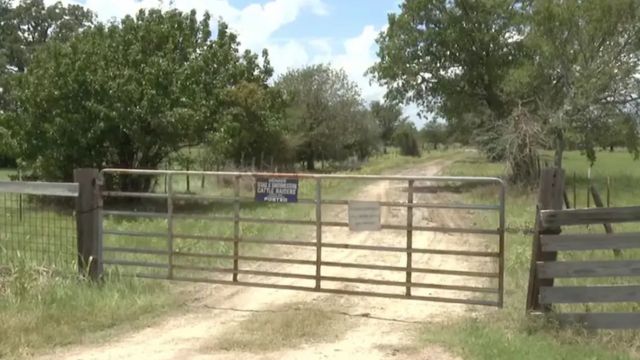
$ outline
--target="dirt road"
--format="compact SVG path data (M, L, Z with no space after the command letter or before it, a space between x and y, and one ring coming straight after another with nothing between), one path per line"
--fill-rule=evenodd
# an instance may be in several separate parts
M267 289L198 285L189 290L195 299L189 304L187 313L164 320L160 323L137 332L124 335L105 344L61 350L42 358L47 359L285 359L420 359L449 360L457 358L439 347L424 347L415 344L415 334L424 323L443 321L462 316L470 316L486 310L459 305L413 301L319 294ZM238 324L251 322L254 316L263 312L277 311L302 304L310 304L335 313L335 321L342 324L340 333L329 339L311 339L299 345L277 349L268 352L243 349L222 349L216 345L216 339L238 331ZM350 243L359 244L396 245L405 241L403 234L367 233L350 234L342 229L326 229L322 241L337 242L347 236ZM382 255L365 252L347 252L337 249L333 252L323 252L323 259L344 260L351 262L401 264L404 258L403 254ZM393 189L388 182L378 182L362 189L356 197L364 199L390 200L407 194ZM436 248L445 241L450 246L453 242L461 249L468 247L469 239L459 236L429 233L416 235L414 243ZM428 263L430 267L454 269L473 268L483 264L460 263L461 259L453 257L431 257L425 255L414 259L414 263ZM425 211L415 213L415 223L428 224L455 225L456 218L438 217ZM435 175L446 165L447 161L435 161L404 173L415 175ZM407 221L401 209L393 209L382 213L386 223ZM358 276L357 270L337 269L341 276ZM368 272L368 278L388 279L390 274ZM329 215L344 218L346 208ZM358 285L341 285L348 289L359 289ZM296 272L295 266L288 266L287 272ZM296 280L283 280L284 283L294 284ZM427 295L438 295L437 291L428 291ZM435 282L434 275L429 275L429 282ZM266 333L257 335L267 337L275 335ZM286 256L297 256L296 252Z

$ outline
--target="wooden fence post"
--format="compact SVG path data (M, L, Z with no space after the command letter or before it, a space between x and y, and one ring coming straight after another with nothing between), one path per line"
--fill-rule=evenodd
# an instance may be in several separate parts
M553 286L555 280L551 279L539 279L537 274L536 267L538 261L555 261L557 258L557 252L543 252L541 246L540 239L540 235L560 234L561 230L559 227L544 227L540 221L539 210L563 210L564 200L565 174L563 169L559 168L549 168L542 171L536 215L536 221L532 246L532 252L529 284L526 311L549 311L550 307L541 305L539 301L539 295L540 287L545 286Z
M100 213L102 205L100 193L100 186L98 180L99 173L97 169L76 169L74 172L74 181L79 184L79 192L76 202L77 239L78 261L79 273L88 275L91 279L95 280L100 278L103 272L102 245L100 217Z
M590 185L590 191L593 197L594 203L594 205L598 208L603 208L604 204L600 195L594 185ZM604 229L607 234L613 234L614 232L612 225L609 223L603 223ZM614 249L613 252L616 256L621 256L623 252L619 249Z

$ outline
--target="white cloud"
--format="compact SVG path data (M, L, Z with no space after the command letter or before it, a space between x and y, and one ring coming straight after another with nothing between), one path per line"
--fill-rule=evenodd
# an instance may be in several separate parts
M63 3L80 4L94 11L98 16L100 20L107 20L118 19L128 15L134 14L142 8L160 7L166 9L175 8L187 11L195 8L200 15L207 11L215 18L220 17L230 25L231 29L237 32L244 47L254 50L261 50L273 33L282 27L294 21L302 11L309 10L314 14L319 16L328 14L328 8L322 0L271 0L264 4L254 3L240 9L231 5L229 0L174 0L174 2L153 0L88 0L83 3L78 0L62 0ZM59 0L45 0L50 4Z

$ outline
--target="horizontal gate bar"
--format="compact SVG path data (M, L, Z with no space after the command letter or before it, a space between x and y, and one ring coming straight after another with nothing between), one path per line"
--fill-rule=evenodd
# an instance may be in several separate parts
M406 287L407 286L414 288L422 288L444 290L471 292L498 294L498 288L486 288L466 286L445 285L441 284L421 283L410 282L410 283L405 282L382 280L373 279L351 278L328 276L322 276L321 279L326 281L335 282L341 282L365 284L377 285L396 286Z
M449 176L396 176L388 175L384 176L376 175L358 175L336 174L320 174L298 173L276 173L254 172L227 172L205 171L161 170L126 169L109 168L101 170L101 174L120 174L143 175L201 175L222 176L269 177L288 178L311 179L338 179L361 180L373 180L406 181L410 180L421 181L444 182L453 182L476 183L481 182L494 183L502 185L504 184L503 180L493 177L471 177Z
M136 254L159 255L169 255L169 252L166 250L155 249L143 248L130 248L110 247L103 247L103 251L106 252L127 253Z
M164 213L146 212L124 211L103 210L102 212L103 216L120 216L124 217L125 216L132 217L155 218L162 218L166 219L168 214Z
M500 205L464 204L448 204L426 203L415 203L411 204L399 202L382 201L384 202L378 202L380 206L387 207L395 207L435 209L448 209L471 210L500 210ZM240 198L219 196L203 194L194 195L188 194L173 194L172 198L176 199L207 200L231 203L237 201L244 203L255 203L255 198L250 197L238 197ZM102 195L108 197L145 198L156 198L165 199L169 196L165 193L152 193L132 192L110 191L103 191ZM320 204L327 205L348 205L350 200L322 200ZM301 204L315 204L315 199L309 199L299 198L296 203Z
M79 193L79 187L78 183L64 183L42 182L5 181L0 181L0 193L11 193L31 195L49 196L68 197L77 197Z
M359 264L336 262L322 262L323 266L365 269L373 270L394 271L400 271L405 272L408 270L415 273L424 273L445 275L477 277L496 278L500 277L498 273L478 272L451 270L416 268L407 269L406 267L391 266L383 265Z
M151 268L158 268L167 269L170 267L166 264L155 263L141 262L134 261L116 260L103 260L103 264L107 265L128 266L146 267Z
M235 274L233 273L258 276L275 277L289 278L302 279L315 280L315 275L296 274L266 271L251 270L247 270L241 269L235 270L231 268L208 267L200 266L174 265L173 268L179 270L190 270L206 272Z
M175 252L173 256L189 257L206 258L215 259L238 260L257 262L266 262L277 263L290 264L311 265L315 265L317 262L310 260L289 259L271 258L264 257L246 256L240 256L236 257L232 255L211 254L199 253L193 253Z
M138 237L159 238L167 237L167 233L157 232L146 232L134 231L112 230L103 230L103 235L125 236Z
M466 251L458 250L421 249L417 248L408 249L403 247L389 247L366 245L331 243L323 243L322 247L326 248L347 249L360 250L383 251L387 252L410 253L428 254L437 255L467 256L474 257L486 257L495 258L499 257L499 253L495 252Z
M405 225L398 225L382 224L380 229L387 230L407 230L427 232L454 233L480 234L495 235L500 233L499 229L494 230L492 229L469 229L463 228L441 227L437 227L415 226L409 227ZM322 226L329 227L349 227L349 222L322 222Z
M410 203L400 202L383 201L377 202L380 206L387 207L397 207L416 208L439 209L454 209L477 210L499 210L501 206L497 205L489 205L461 204L449 204L427 203L419 203L419 202L408 204ZM329 205L349 205L349 200L322 200L322 204Z
M240 238L238 242L244 243L255 244L278 245L298 246L315 247L316 245L315 243L300 241L274 240L264 240L249 238ZM211 241L228 242L234 242L237 241L233 238L227 237L223 237L200 235L174 234L174 238L180 239L195 240Z
M476 299L462 299L412 295L408 296L400 294L345 290L339 289L330 289L300 286L276 284L268 284L252 282L240 281L235 282L222 280L215 280L203 278L175 277L171 280L180 281L202 283L207 283L225 285L236 285L261 288L267 288L287 290L293 290L314 292L344 295L356 295L385 298L429 301L449 303L460 304L488 306L498 306L498 302ZM145 277L143 275L139 277Z

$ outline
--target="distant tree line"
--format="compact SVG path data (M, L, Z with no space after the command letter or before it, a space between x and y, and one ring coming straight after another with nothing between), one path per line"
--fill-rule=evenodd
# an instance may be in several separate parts
M389 146L399 146L405 155L420 155L420 134L403 115L400 105L390 102L365 104L359 89L343 72L322 64L291 70L276 79L266 50L259 54L241 50L237 35L221 20L213 33L210 15L172 10L148 9L109 23L98 22L92 12L78 5L46 4L41 0L23 0L14 5L9 0L0 0L0 167L17 161L26 173L41 179L70 179L74 168L91 167L157 168L169 159L184 163L183 149L197 147L202 155L202 167L210 167L230 161L238 164L250 159L267 159L284 167L303 162L307 170L314 170L319 161L342 161L351 157L364 159Z

